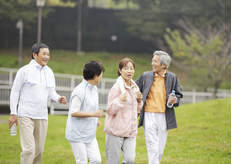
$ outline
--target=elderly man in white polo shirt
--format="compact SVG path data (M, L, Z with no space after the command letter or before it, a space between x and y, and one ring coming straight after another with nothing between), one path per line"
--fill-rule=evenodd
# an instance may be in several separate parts
M15 122L18 126L19 121L20 134L20 138L22 150L20 157L21 157L21 164L40 164L42 160L42 156L47 133L48 119L47 99L49 98L61 104L66 104L67 102L66 97L58 95L55 90L55 80L53 72L47 65L48 61L50 57L49 48L46 44L41 43L37 43L32 46L32 59L29 64L19 69L17 73L11 90L10 101L10 109L11 111L9 121L9 129ZM19 101L18 111L17 109L18 99ZM17 120L17 116L20 118Z

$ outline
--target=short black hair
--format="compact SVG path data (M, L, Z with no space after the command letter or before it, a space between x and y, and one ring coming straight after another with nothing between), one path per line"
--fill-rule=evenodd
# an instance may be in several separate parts
M100 76L103 71L104 73L105 69L101 62L96 60L93 60L85 64L83 71L83 75L85 80L89 80L94 79L95 74L96 76Z
M33 58L34 60L33 53L36 53L38 56L39 51L40 53L40 48L48 48L49 50L49 48L46 44L42 43L37 43L33 45L31 49L32 60Z

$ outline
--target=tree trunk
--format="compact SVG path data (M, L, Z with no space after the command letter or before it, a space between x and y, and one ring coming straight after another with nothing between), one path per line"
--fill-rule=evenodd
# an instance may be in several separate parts
M9 42L8 36L8 32L5 32L5 36L4 47L7 48L8 48Z
M215 82L213 90L213 99L216 99L217 97L217 91L219 87L219 83L217 82Z
M81 22L82 14L82 0L79 0L78 3L78 18L77 33L77 53L80 53L82 49L81 48L81 37L82 33L81 28L82 25L81 24L82 20Z

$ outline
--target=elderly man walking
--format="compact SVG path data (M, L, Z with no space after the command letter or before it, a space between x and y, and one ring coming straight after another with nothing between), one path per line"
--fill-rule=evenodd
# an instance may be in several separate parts
M178 107L180 103L180 99L183 97L181 88L177 76L167 70L171 61L170 56L166 52L160 51L155 51L152 59L152 63L153 70L143 73L136 81L136 83L140 89L140 90L143 95L143 100L144 104L140 114L139 127L143 126L144 130L147 150L148 156L149 164L159 164L161 160L165 146L168 134L168 130L172 129L177 128L177 126L174 108L172 107ZM170 102L174 105L170 108L167 107L167 102L170 94L174 89L176 97L172 98Z
M42 156L46 138L48 123L48 118L47 101L48 97L53 100L62 104L66 104L67 102L66 97L58 95L55 90L55 80L53 72L47 65L50 57L49 47L42 43L37 43L32 46L32 59L29 64L19 69L17 73L11 90L10 101L10 108L11 112L9 120L9 129L14 123L18 124L19 119L20 136L20 140L22 149L21 156L21 164L41 164ZM18 100L19 100L19 105L17 109Z

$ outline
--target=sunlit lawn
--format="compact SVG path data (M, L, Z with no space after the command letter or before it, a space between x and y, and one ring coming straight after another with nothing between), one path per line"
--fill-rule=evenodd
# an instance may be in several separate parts
M161 163L164 164L231 164L231 98L227 99L223 99L194 104L183 105L176 109L176 115L178 123L178 128L174 130L170 130L169 132L164 154ZM71 147L65 137L65 129L67 116L53 116L49 115L49 125L42 163L47 164L70 164L75 162ZM1 133L0 138L0 164L15 164L20 163L20 154L21 150L19 136L19 130L17 136L10 136L10 131L8 128L8 121L9 116L0 116L0 129ZM143 129L139 127L139 132L137 138L136 156L135 163L147 164L147 155L144 137ZM97 138L99 145L102 158L102 164L106 164L105 151L105 133L103 132L104 124L104 118L99 118L102 124L97 131Z
M134 54L124 53L102 52L86 52L82 55L77 55L76 51L58 50L50 49L50 59L47 66L51 67L54 73L61 73L77 75L82 75L84 66L88 61L93 60L100 60L105 68L105 71L102 78L117 78L117 72L118 64L122 58L130 58L134 61L135 65L135 71L133 79L137 79L144 71L152 70L151 63L152 54ZM13 68L18 68L18 50L11 49L7 50L0 49L0 54L1 58L0 63L0 67ZM168 71L174 72L178 77L182 85L187 84L189 87L189 81L187 77L189 75L185 71L181 70L173 64L171 64ZM22 65L25 65L29 63L31 59L31 49L24 49L22 57Z

